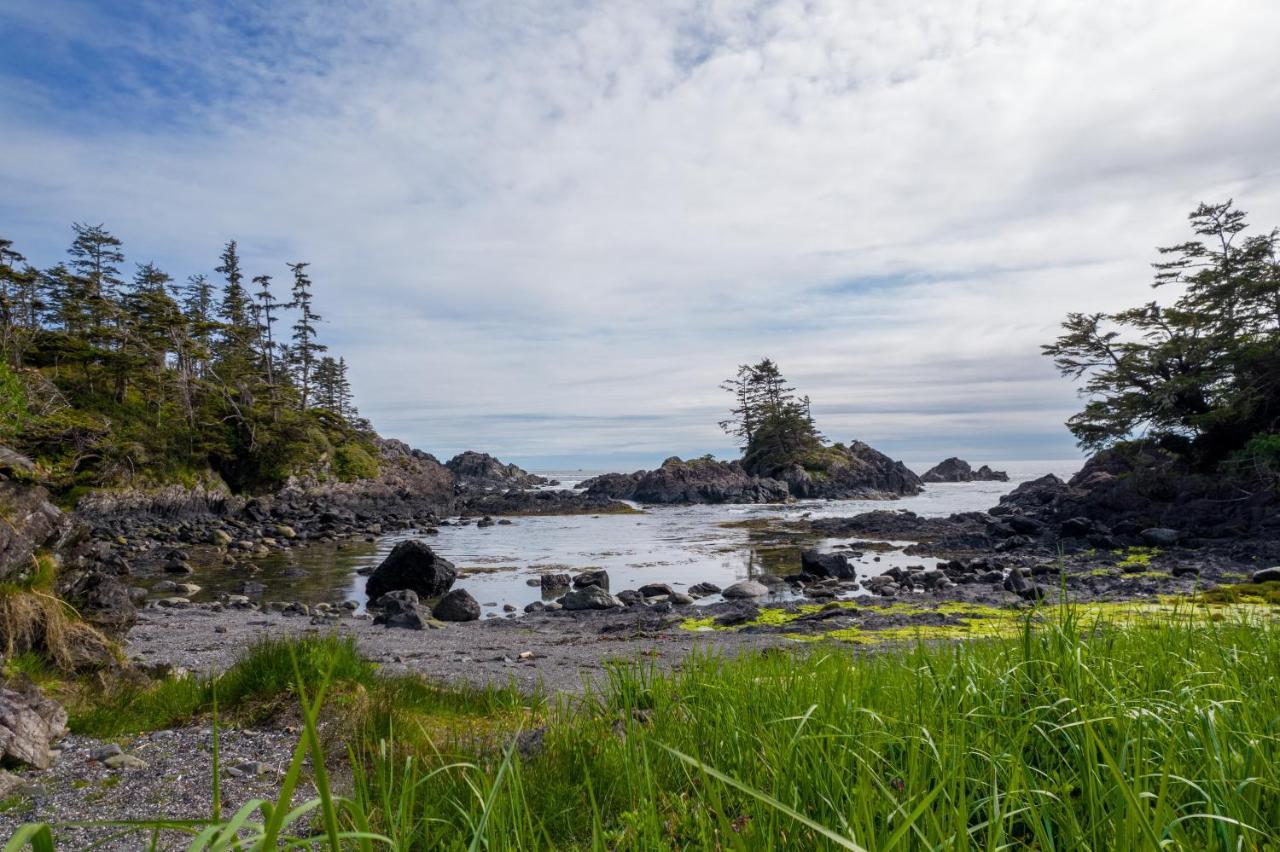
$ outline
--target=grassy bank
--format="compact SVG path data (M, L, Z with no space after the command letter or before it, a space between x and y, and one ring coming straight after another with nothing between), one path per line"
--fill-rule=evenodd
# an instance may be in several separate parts
M810 644L728 660L699 656L674 674L659 676L641 662L616 665L606 685L576 701L554 707L507 690L458 691L380 675L338 639L261 646L216 682L173 682L117 695L110 709L77 711L73 725L100 734L180 721L208 712L215 695L224 714L300 713L305 733L290 778L301 777L305 754L327 748L330 766L349 760L355 779L340 799L330 799L327 777L312 777L324 794L312 810L275 829L286 834L347 835L351 848L455 849L876 849L1268 849L1280 843L1280 635L1274 621L1156 619L1116 626L1065 608L1010 637L870 651L845 644Z

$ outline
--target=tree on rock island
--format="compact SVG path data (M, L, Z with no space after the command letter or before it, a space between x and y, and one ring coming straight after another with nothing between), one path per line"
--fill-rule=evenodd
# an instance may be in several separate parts
M753 365L741 365L735 376L722 383L722 388L734 395L735 405L729 418L720 423L721 428L741 441L744 453L743 466L749 471L766 475L794 464L802 464L824 450L823 438L815 427L810 413L808 397L797 397L794 388L790 387L774 361L766 358Z

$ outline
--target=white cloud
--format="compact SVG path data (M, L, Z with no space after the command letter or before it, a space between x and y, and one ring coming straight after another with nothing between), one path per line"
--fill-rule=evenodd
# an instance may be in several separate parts
M742 361L772 354L811 397L828 435L869 437L927 456L966 446L991 455L1060 452L1074 391L1037 354L1066 310L1118 307L1145 298L1153 246L1183 239L1182 217L1197 201L1235 196L1260 225L1280 222L1280 55L1280 6L1261 0L1126 2L782 2L773 3L381 4L250 6L231 23L204 11L153 34L62 4L29 12L23 25L66 45L93 39L134 57L124 93L108 104L127 115L140 101L170 119L142 124L94 114L93 133L56 103L56 79L0 95L4 227L37 260L52 261L71 219L105 219L141 258L155 255L176 274L209 269L222 239L239 237L254 267L283 274L285 260L310 259L331 342L350 359L362 408L385 430L442 453L473 445L515 457L623 452L638 455L717 448L718 381ZM187 96L153 76L158 67L189 83ZM245 43L245 20L261 26L262 37ZM23 79L23 68L3 68L5 84Z

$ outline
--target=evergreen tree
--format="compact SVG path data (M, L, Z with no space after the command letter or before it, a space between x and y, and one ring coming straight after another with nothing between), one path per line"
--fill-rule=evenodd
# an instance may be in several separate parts
M85 337L91 345L110 345L120 342L110 327L117 324L119 318L115 300L123 284L118 265L124 262L121 241L102 226L73 223L75 238L68 250L70 274L66 280L63 310L68 331Z
M346 420L353 421L358 417L358 412L353 403L353 394L348 375L348 367L344 357L340 357L336 365L335 388L335 401L338 413Z
M192 373L203 377L206 373L207 363L213 352L213 334L219 327L214 315L215 307L214 301L215 287L204 274L192 274L176 293L190 328L190 345L187 352L188 366Z
M251 371L254 359L254 347L255 327L251 317L252 309L250 299L243 284L243 277L236 240L229 240L220 256L221 264L214 270L224 276L225 282L222 298L218 310L218 315L222 322L220 338L215 348L220 372L224 381L231 384L239 382Z
M729 418L721 423L722 429L743 441L744 457L743 464L749 471L769 475L793 465L806 463L823 445L823 439L812 421L808 397L796 398L794 389L788 385L776 363L767 358L753 365L741 365L736 375L723 383L722 388L734 395L735 405Z
M262 368L269 386L272 390L273 406L275 401L276 375L276 346L274 341L273 326L276 319L275 313L283 304L275 300L270 288L271 275L260 275L253 278L253 282L259 286L255 296L254 312L257 319L257 336L260 343Z
M0 237L0 324L0 351L7 362L16 367L21 367L24 355L39 328L39 320L45 306L42 297L41 278L37 270L28 264L24 256L12 248L13 242Z
M1189 217L1197 239L1157 250L1167 259L1156 263L1155 287L1180 286L1183 293L1167 307L1154 302L1115 313L1070 313L1063 325L1065 333L1043 349L1063 374L1085 381L1082 392L1091 399L1067 424L1082 446L1095 451L1143 434L1166 449L1185 454L1209 467L1245 446L1253 437L1277 434L1280 410L1280 230L1244 238L1246 216L1229 202L1215 205L1201 204Z
M311 281L305 270L309 263L300 262L287 265L294 275L290 307L298 311L298 316L293 326L293 341L292 354L295 379L300 395L300 408L306 410L311 400L313 372L314 366L320 354L327 351L327 346L317 343L317 324L323 319L312 310Z

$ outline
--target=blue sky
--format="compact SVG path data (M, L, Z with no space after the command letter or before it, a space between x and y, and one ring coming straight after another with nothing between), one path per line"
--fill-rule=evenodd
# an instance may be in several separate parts
M860 438L910 461L1064 458L1076 452L1062 423L1079 401L1038 352L1068 310L1109 310L1147 299L1153 246L1182 240L1185 213L1199 201L1234 197L1261 227L1280 223L1280 5L1264 0L1103 0L668 2L158 2L104 3L10 0L0 8L0 233L42 266L62 257L73 221L103 222L124 239L131 261L154 260L176 277L211 271L224 240L239 239L251 274L287 275L286 261L310 260L328 343L350 361L360 406L382 431L444 456L474 446L532 466L640 467L672 454L732 453L716 424L726 403L716 385L740 363L771 355L811 399L822 430L833 439Z

